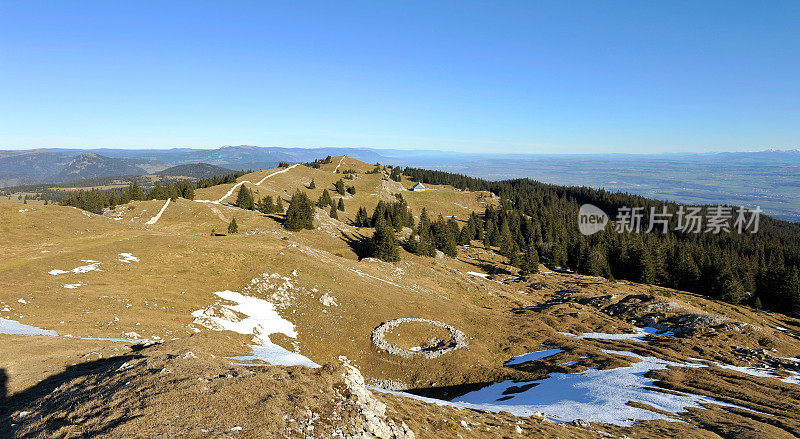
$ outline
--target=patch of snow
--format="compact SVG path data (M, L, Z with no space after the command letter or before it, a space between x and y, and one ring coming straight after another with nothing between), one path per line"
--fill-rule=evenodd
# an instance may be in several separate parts
M71 272L75 274L80 274L85 273L91 271L103 271L99 269L100 262L92 260L81 260L88 265L79 266L69 271L67 271L56 269L47 272L51 275L56 275L67 274Z
M137 257L136 257L130 253L120 253L118 258L117 261L124 263L138 262L141 260Z
M0 318L0 334L27 335L58 336L56 331L42 329L32 326L23 324L16 321Z
M486 279L489 279L490 276L488 274L470 271L468 271L467 274L468 274Z
M504 364L507 366L521 364L526 362L540 360L557 354L563 352L564 349L556 348L533 352L528 353L518 356L513 357L513 358Z
M75 289L85 284L81 283L76 283L74 284L67 284L63 285L64 288L71 289Z
M659 330L653 327L646 327L642 328L636 328L637 332L633 333L611 334L613 333L585 333L577 335L569 333L561 332L561 334L569 337L583 339L619 340L639 341L640 342L646 341L646 337L648 336L657 334L669 337L673 336L674 334L670 332L666 332L659 334Z
M793 371L791 376L783 377L774 373L774 369L766 368L760 368L749 366L735 366L717 362L713 362L716 366L724 369L731 370L752 376L766 378L778 379L784 382L791 384L800 385L800 372Z
M710 403L723 406L743 408L701 395L666 393L647 389L655 387L655 380L643 376L651 370L662 370L668 367L706 367L698 364L673 362L652 357L645 357L629 352L606 350L602 352L634 358L641 360L629 366L606 370L591 368L581 373L570 374L553 373L546 379L529 382L514 382L510 380L494 384L461 396L454 403L467 407L483 409L495 412L507 411L518 416L530 416L538 412L546 413L555 421L566 422L582 419L591 422L601 422L630 427L635 421L661 419L671 421L676 419L662 414L628 405L629 401L639 402L663 411L676 414L688 407L701 407L700 403Z
M77 267L71 270L74 274L80 274L85 273L91 271L103 271L99 269L100 262L92 260L83 260L81 261L87 263L87 265Z
M776 326L775 329L781 331L788 331L788 328L787 328L780 326Z
M250 356L231 357L231 359L240 361L257 360L262 360L274 365L302 365L310 367L318 367L320 366L306 357L288 350L270 341L269 335L278 333L283 334L291 338L296 338L297 334L292 323L279 315L273 303L260 299L229 290L212 293L223 299L235 303L235 305L222 305L231 311L245 315L247 317L235 321L230 319L208 314L204 310L198 310L192 313L200 325L204 321L210 322L213 326L243 334L252 334L257 345L250 345L254 355Z

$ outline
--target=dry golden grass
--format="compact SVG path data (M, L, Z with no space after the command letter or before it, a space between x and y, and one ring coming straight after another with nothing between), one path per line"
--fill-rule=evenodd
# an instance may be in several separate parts
M180 199L170 204L156 224L144 224L162 208L164 201L134 202L98 216L68 207L0 203L0 317L78 337L130 338L127 333L167 341L157 352L185 349L205 352L211 360L199 370L233 368L225 357L249 354L250 336L208 330L193 323L191 312L217 302L216 290L242 291L263 274L276 274L290 279L291 288L280 289L275 281L247 293L276 303L279 313L297 326L297 340L275 335L272 340L321 364L336 362L339 355L346 355L368 379L391 379L415 388L454 386L507 379L534 380L554 371L578 372L588 367L610 368L628 364L618 356L601 353L601 349L618 349L680 361L693 357L744 365L732 346L768 347L775 357L799 357L798 320L734 306L669 289L543 271L520 282L504 281L516 274L497 253L479 247L459 248L459 258L424 258L401 251L401 263L360 260L345 238L370 234L320 213L317 230L291 232L280 227L279 218L228 206ZM713 369L658 372L667 387L733 398L745 379L752 386L735 403L769 413L773 419L710 410L692 411L684 425L650 420L631 428L603 427L613 434L714 437L715 433L737 436L728 423L739 420L747 431L771 433L773 428L798 435L795 386L764 383L740 373ZM197 384L161 395L156 377L138 377L135 385L154 395L143 405L124 399L128 412L157 416L151 425L143 418L131 418L115 427L115 433L141 431L143 436L154 436L157 430L192 436L204 422L211 422L199 409L221 410L242 390L258 395L240 405L244 417L251 420L259 410L279 410L266 403L269 392L286 396L261 374L243 387L222 388L192 403L191 415L164 427L168 414L180 412L179 401L197 397ZM0 335L0 366L8 369L12 391L22 391L75 363L120 354L127 344L65 338ZM608 303L589 299L613 295L612 303L637 294L681 306L665 314L688 312L720 314L748 326L644 343L629 341L588 340L566 337L559 332L626 332L645 311L632 305L616 316L604 312ZM469 346L434 359L402 358L374 348L369 333L382 322L402 317L428 318L452 325L467 334ZM408 421L420 437L502 436L514 430L514 420L505 415L474 414L386 396L391 412ZM462 219L494 200L479 194L438 187L428 192L402 192L416 215L424 205L434 215L455 215ZM285 198L314 179L318 188L309 192L314 199L343 175L332 173L339 158L317 170L299 166L252 186L259 197L269 194ZM363 204L370 209L377 203L381 188L392 190L379 175L362 173L373 167L345 157L339 169L356 169L356 197L344 197L348 218ZM410 348L441 334L421 325L403 325L393 332L391 342ZM562 347L564 354L517 369L502 366L510 357L540 349L541 344ZM298 400L307 401L315 373L298 368ZM566 430L538 421L524 420L527 434L550 434ZM215 200L230 190L233 184L198 190L197 199ZM50 275L51 269L68 270L87 264L83 260L99 261L99 271ZM225 233L229 219L237 218L239 234L210 237L211 229ZM463 417L476 416L480 426L467 431L453 413ZM256 182L277 170L250 173L239 180ZM490 280L469 274L487 269L500 269ZM119 253L132 253L140 262L121 263ZM216 431L233 422L245 422L223 415ZM93 419L88 411L82 421L97 426L109 421ZM319 299L326 294L336 299L336 305L326 306ZM581 438L587 430L570 428L569 433ZM55 424L33 423L30 431ZM559 364L587 357L571 367ZM264 419L284 425L271 414ZM776 326L788 327L790 331L775 331Z

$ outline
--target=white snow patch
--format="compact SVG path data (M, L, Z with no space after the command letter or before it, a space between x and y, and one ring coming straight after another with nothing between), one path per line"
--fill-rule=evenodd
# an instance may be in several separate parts
M23 324L16 321L0 318L0 334L27 335L59 336L56 331L42 329L32 326Z
M526 362L540 360L557 354L563 352L564 349L556 348L533 352L514 357L504 364L507 366L521 364Z
M124 263L139 262L140 260L139 258L130 253L119 253L117 261Z
M538 412L547 413L553 420L565 422L581 419L591 422L601 422L630 427L636 420L650 420L659 419L675 421L672 417L627 405L630 400L649 405L663 411L676 414L688 407L701 407L700 403L709 403L732 407L739 407L708 397L690 394L677 395L646 389L655 387L655 380L643 377L650 370L662 370L668 367L706 367L698 364L673 362L652 357L645 357L629 352L605 350L603 352L635 358L640 361L629 366L606 370L591 368L581 373L570 374L554 373L548 378L537 381L516 383L509 380L491 385L459 397L455 403L467 407L483 409L495 412L507 411L518 416L530 416ZM535 384L526 390L522 386Z
M486 279L489 279L490 276L488 274L470 271L468 271L467 274L468 274Z
M99 269L100 262L86 259L81 261L87 264L87 265L80 266L68 271L57 269L52 270L48 272L51 275L57 275L66 274L70 272L76 274L80 274L85 273L91 271L103 271Z
M67 284L63 285L64 288L71 289L75 289L79 287L85 285L82 283L76 283L74 284Z
M791 376L783 377L774 373L774 369L766 368L760 368L749 366L735 366L718 362L714 362L715 365L721 368L735 371L752 376L758 377L778 379L784 382L791 384L800 385L800 372L794 371Z
M605 333L585 333L577 335L565 332L561 332L561 334L569 337L583 339L619 340L639 341L644 342L647 336L659 334L659 330L652 327L645 327L643 328L636 328L636 333L623 333L619 334ZM672 332L665 332L660 334L661 335L670 337L674 335Z
M320 366L302 355L290 351L270 341L269 335L279 333L295 339L297 334L294 328L294 324L280 316L275 309L274 304L264 300L244 295L233 291L226 290L212 293L223 299L237 304L233 305L222 305L227 309L247 316L237 321L232 321L222 317L205 315L204 310L198 310L192 313L192 317L210 320L221 328L243 334L252 334L258 345L250 345L254 355L250 356L231 357L231 359L240 361L261 360L274 365L302 365L310 367L318 367Z

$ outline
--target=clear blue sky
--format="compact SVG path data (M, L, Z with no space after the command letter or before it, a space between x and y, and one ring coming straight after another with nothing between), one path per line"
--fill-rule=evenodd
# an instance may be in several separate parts
M800 1L562 1L546 2L396 1L333 2L73 1L0 1L0 149L43 147L216 147L227 144L271 146L340 146L541 153L722 151L800 147Z

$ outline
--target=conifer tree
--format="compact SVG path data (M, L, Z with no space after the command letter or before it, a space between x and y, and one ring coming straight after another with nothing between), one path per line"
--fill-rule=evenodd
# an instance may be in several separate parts
M314 211L311 202L306 194L298 190L292 197L288 208L286 212L286 218L284 222L284 227L290 230L313 229L313 223Z
M357 212L356 216L354 220L354 225L357 227L368 227L370 222L365 206L360 206Z
M281 215L284 211L283 202L282 203L282 198L279 196L277 199L275 207L275 212L277 213L281 213Z
M344 196L346 192L345 185L342 179L340 178L335 184L335 188L338 194Z
M242 185L238 192L237 199L235 205L240 208L250 210L254 210L254 201L252 193L248 188Z
M456 246L456 241L457 237L454 233L452 229L440 214L437 220L433 225L433 231L436 248L448 256L455 257L457 253ZM457 228L457 223L455 227Z
M123 193L123 204L132 201L141 201L146 199L145 195L139 186L137 181L134 180L126 189Z
M387 224L387 223L383 218L379 218L378 222L375 227L375 231L371 243L371 253L373 257L389 262L394 262L399 261L399 252L393 228Z
M336 206L333 206L332 204L329 215L331 218L338 219L338 215Z
M525 253L522 260L521 264L522 274L537 273L539 270L538 266L539 264L539 258L538 253L531 243L526 249Z
M341 211L345 211L345 206L341 197L338 201L337 209Z
M312 179L308 187L308 189L315 189L316 187L315 181L316 180Z
M318 200L317 204L319 208L324 208L332 204L333 202L331 197L327 189L324 189Z
M231 234L238 233L238 227L235 217L234 219L233 217L228 226L228 233Z
M258 202L256 209L260 212L264 214L270 214L275 212L276 208L274 204L272 196L267 195Z
M353 195L357 194L356 193L356 188L353 186L348 186L346 190L347 193Z
M507 222L503 224L502 230L500 234L500 253L511 261L516 258L517 249L509 228Z

